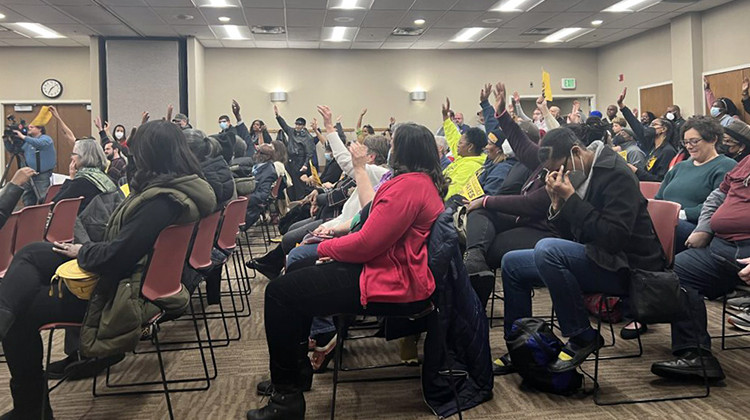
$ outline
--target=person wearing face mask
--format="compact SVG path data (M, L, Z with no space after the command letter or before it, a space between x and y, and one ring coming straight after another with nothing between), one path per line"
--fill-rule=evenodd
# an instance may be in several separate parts
M587 149L568 128L558 128L547 133L540 144L539 159L548 172L545 189L551 200L547 219L556 226L563 238L549 238L540 240L533 249L507 252L502 261L502 275L505 309L504 316L505 336L509 334L515 320L532 316L532 286L534 281L542 280L547 287L557 315L562 335L569 338L555 362L547 368L552 372L564 372L574 370L592 353L602 347L604 340L591 326L584 302L584 294L600 292L627 295L630 269L635 268L651 271L663 271L667 265L660 243L654 231L647 207L647 200L641 195L636 177L623 160L601 142L593 142Z
M218 124L220 129L219 135L227 132L231 132L236 135L237 134L237 130L236 129L231 123L229 116L225 115L221 115L218 120Z
M740 120L736 120L731 122L728 126L724 127L724 134L722 140L723 145L727 148L726 155L738 162L742 161L747 156L750 154L750 126Z
M635 133L629 128L623 128L613 137L613 150L625 159L628 164L632 165L641 170L645 169L646 157L642 150L637 145L635 141Z
M678 105L674 104L667 107L664 117L665 118L672 123L674 127L673 144L676 147L680 142L679 133L681 133L682 126L685 124L686 120L682 117L681 113L681 109Z
M731 99L724 97L716 98L710 86L708 79L704 75L703 80L706 103L709 108L709 115L719 121L723 128L725 127L740 113L737 107Z
M119 180L126 175L126 170L127 162L121 155L121 146L117 143L109 141L104 145L104 152L109 162L106 172L107 174L113 182L118 183Z
M652 121L649 127L644 127L636 118L627 106L623 105L627 92L627 88L625 88L618 98L617 102L621 112L632 129L635 135L635 139L640 149L646 153L646 161L645 168L641 169L633 165L629 165L640 181L648 181L661 182L668 170L670 163L677 153L677 152L670 142L672 137L673 127L672 123L665 118L658 118Z

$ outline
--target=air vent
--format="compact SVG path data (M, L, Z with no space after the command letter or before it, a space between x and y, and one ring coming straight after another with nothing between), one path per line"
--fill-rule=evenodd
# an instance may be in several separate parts
M424 32L424 28L408 27L397 27L392 31L392 35L397 36L419 36Z
M254 34L285 34L286 30L284 26L252 26L251 31Z
M531 36L538 35L548 35L556 31L556 28L532 28L520 34L523 35L527 35Z

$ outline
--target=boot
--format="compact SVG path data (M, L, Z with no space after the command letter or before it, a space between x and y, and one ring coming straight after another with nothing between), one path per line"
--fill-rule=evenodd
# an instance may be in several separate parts
M14 408L0 416L0 420L25 420L42 418L45 420L52 420L54 419L49 400L47 388L46 384L42 381L23 382L17 379L11 378L10 385ZM44 402L44 417L42 417L42 399Z
M258 271L270 280L274 280L280 275L281 271L284 267L285 259L285 255L282 246L279 245L264 256L246 262L247 267Z
M299 366L299 374L296 386L304 392L310 391L313 379L313 368L307 355L306 352L300 354L300 358L298 362ZM260 382L256 387L257 395L264 396L270 396L274 394L274 388L271 379Z
M2 308L0 308L0 341L4 340L8 332L12 326L15 320L15 316L12 312Z
M278 391L271 396L267 405L261 408L248 411L246 417L249 420L304 420L306 407L304 397L302 391L296 391L286 392Z

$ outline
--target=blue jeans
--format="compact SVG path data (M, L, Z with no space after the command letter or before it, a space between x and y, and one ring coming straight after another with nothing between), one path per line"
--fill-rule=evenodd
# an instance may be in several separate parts
M507 252L502 261L502 277L504 289L505 315L504 319L505 337L509 334L513 322L518 319L532 316L531 290L534 280L541 279L548 288L563 336L569 337L577 335L591 328L588 313L584 304L584 293L609 293L615 295L623 295L627 293L627 275L603 269L587 258L584 244L557 238L546 238L539 241L534 249Z
M29 206L38 204L44 199L50 184L51 171L46 171L32 177L30 181L24 184L22 187L24 191L22 195L22 199L24 206ZM32 181L36 189L36 193L32 187ZM38 191L39 196L35 195Z
M732 291L740 281L737 273L743 268L735 260L750 256L750 240L731 242L714 236L708 247L704 248L690 248L676 255L674 269L687 293L688 309L691 315L684 320L671 324L672 338L672 352L699 347L710 352L711 340L707 330L707 317L704 296L713 299L721 296Z
M309 266L314 264L318 257L317 249L319 244L311 244L309 245L300 245L291 250L287 256L286 265L287 269L292 268L300 268L304 266ZM310 333L311 337L336 331L336 328L332 317L328 316L329 317L313 317ZM296 264L300 266L295 267L291 267Z
M696 224L689 221L680 219L676 228L675 243L675 255L687 249L685 243L687 239L696 227Z

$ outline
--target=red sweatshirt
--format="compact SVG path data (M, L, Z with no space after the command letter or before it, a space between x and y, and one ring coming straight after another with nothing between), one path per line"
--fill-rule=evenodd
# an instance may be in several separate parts
M428 265L427 242L432 225L444 209L443 201L430 177L423 173L407 173L396 177L381 186L374 197L369 216L361 230L346 236L322 242L318 248L318 256L328 257L340 262L364 264L360 279L361 302L364 307L368 301L390 303L407 303L427 299L435 290L435 282Z
M730 241L740 241L750 239L750 218L748 218L748 210L750 210L750 155L738 163L736 167L726 174L724 180L718 188L726 194L726 198L710 219L711 228L718 237Z

